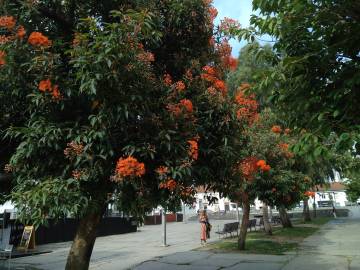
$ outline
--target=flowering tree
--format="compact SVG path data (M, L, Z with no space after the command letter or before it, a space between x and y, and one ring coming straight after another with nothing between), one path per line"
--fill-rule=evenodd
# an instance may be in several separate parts
M233 102L228 104L227 89L223 79L228 69L235 65L223 33L214 38L213 20L216 12L209 1L109 1L105 2L45 1L4 1L0 23L0 98L3 105L8 95L22 107L7 106L10 116L1 120L2 133L8 127L6 138L13 138L16 149L6 167L15 178L12 198L19 211L20 218L38 225L48 218L57 218L70 215L80 217L80 223L68 257L66 269L87 269L96 236L96 230L109 200L115 200L124 211L138 215L160 204L170 209L175 209L181 199L188 202L194 192L193 187L207 182L205 176L215 172L218 164L231 154L231 149L227 144L227 136L233 135L232 127L242 124L228 119L235 119ZM222 179L211 176L211 184L220 186ZM19 115L21 121L8 121L12 115ZM230 170L224 169L227 176Z

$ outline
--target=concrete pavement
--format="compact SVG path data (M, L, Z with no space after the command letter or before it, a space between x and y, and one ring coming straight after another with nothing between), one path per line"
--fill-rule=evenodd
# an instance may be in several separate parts
M167 241L168 247L162 247L162 225L147 226L141 227L139 231L135 233L109 236L97 238L92 255L90 266L90 270L118 270L127 269L156 256L163 256L174 253L188 251L200 247L200 226L198 222L188 222L186 223L181 222L177 223L167 223ZM71 242L43 245L38 248L44 250L51 250L54 252L35 256L11 259L12 269L33 270L63 270L65 265L67 256ZM211 222L215 231L224 224L233 221L221 221L215 220ZM210 242L218 240L218 236L213 233ZM2 269L0 260L0 270Z
M330 222L322 227L322 229L314 235L304 240L299 250L282 256L266 255L257 255L233 253L216 253L196 251L183 252L155 258L145 262L132 269L137 270L201 270L205 269L214 270L237 270L305 270L313 269L320 270L360 270L360 219L337 219Z
M360 270L360 220L355 212L352 218L336 219L323 226L321 230L314 235L304 240L299 250L282 256L241 254L237 253L214 253L203 251L191 251L200 246L199 239L200 228L198 222L180 223L174 223L168 224L168 247L161 247L161 226L149 226L141 227L139 232L135 233L97 238L90 265L90 270L120 270L124 269L143 270L216 270L220 269L233 270L239 269L244 270L260 269L265 270L306 270L310 269L323 270ZM15 259L11 261L12 269L25 270L60 270L64 269L67 255L71 242L41 246L42 249L52 249L53 253ZM216 231L218 227L230 221L213 221L213 230ZM219 238L213 233L211 241L215 241ZM0 270L7 269L5 264L5 269L0 266Z

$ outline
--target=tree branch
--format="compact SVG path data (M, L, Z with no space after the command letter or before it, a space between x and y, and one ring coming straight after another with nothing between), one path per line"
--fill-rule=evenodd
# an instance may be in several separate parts
M72 23L67 20L64 15L59 14L56 12L52 10L50 10L44 7L39 7L38 10L42 15L52 20L61 25L63 29L67 32L72 32L72 30L71 30L73 26Z

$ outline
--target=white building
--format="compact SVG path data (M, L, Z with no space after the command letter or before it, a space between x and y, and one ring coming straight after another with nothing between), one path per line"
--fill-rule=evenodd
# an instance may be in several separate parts
M315 191L315 198L316 206L318 207L322 207L331 206L334 202L334 206L343 207L347 205L348 203L346 192L346 187L340 182L333 182L328 185L320 186L316 187L317 191ZM315 199L311 198L309 200L310 207L313 203Z
M213 212L223 212L236 211L237 207L241 208L241 205L239 205L235 202L231 201L229 198L220 196L219 192L205 191L205 189L201 187L196 189L198 191L195 195L196 202L193 206L193 207L196 211L200 210L205 209L209 210ZM262 202L257 199L255 201L255 205L251 207L257 210L261 209L262 205Z

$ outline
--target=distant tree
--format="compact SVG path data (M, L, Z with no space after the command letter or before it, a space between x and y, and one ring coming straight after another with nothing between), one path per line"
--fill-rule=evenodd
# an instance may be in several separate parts
M325 0L315 1L285 1L281 0L271 1L253 0L253 10L259 10L260 14L252 16L251 23L257 34L267 34L275 38L274 48L281 56L274 72L269 78L277 82L278 86L272 97L276 107L286 113L294 127L306 128L325 138L332 132L339 133L339 140L348 142L351 148L359 138L359 129L358 106L360 99L360 94L358 90L360 86L359 74L360 66L359 47L360 39L358 33L360 29L360 2L356 0L345 1L341 0L329 1Z
M253 86L251 90L257 94L257 98L262 106L264 105L274 89L274 84L270 85L270 80L266 79L268 75L272 73L277 60L277 56L273 51L271 46L267 44L263 46L255 41L244 46L239 53L237 69L229 73L227 80L230 92L234 93L240 84L247 83ZM257 88L262 85L261 90ZM264 85L266 81L268 84Z

